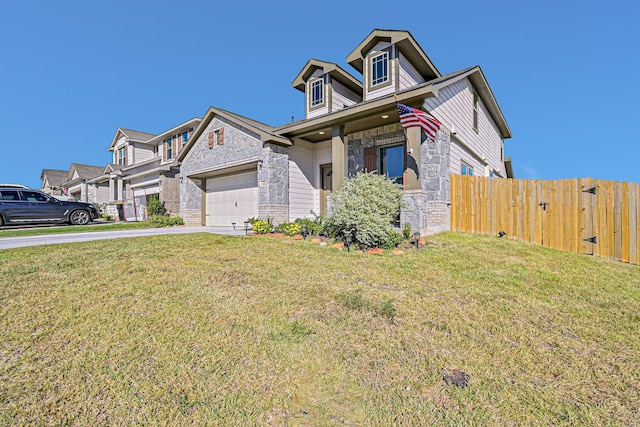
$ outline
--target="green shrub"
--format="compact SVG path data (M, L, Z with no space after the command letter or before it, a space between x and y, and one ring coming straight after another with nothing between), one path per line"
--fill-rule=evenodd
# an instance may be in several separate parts
M260 234L264 234L269 233L273 230L273 226L272 225L269 221L265 220L259 220L259 219L253 221L252 226L254 232Z
M305 225L307 226L307 231L308 235L318 236L324 234L324 226L322 217L316 217L315 219L301 218L296 219L295 222L299 224L302 230L302 226Z
M330 236L337 239L344 240L345 230L352 230L353 243L363 248L384 247L392 247L398 238L393 230L393 223L397 217L403 204L403 193L401 187L389 178L372 173L359 173L352 177L346 179L342 188L332 193L330 211L326 223L326 230Z
M148 222L151 225L157 228L162 227L166 227L184 225L184 220L180 217L172 217L164 215L154 215L149 217Z
M391 249L396 247L405 240L403 236L404 235L393 230L391 230L384 245L382 246L386 249Z
M412 228L410 223L406 222L405 221L402 232L404 239L404 240L408 240L411 238L412 232Z
M163 201L160 201L158 194L151 194L149 197L149 201L147 206L147 210L149 217L158 216L166 216L167 212Z
M283 233L288 236L293 236L302 232L302 229L300 224L296 222L291 222L289 223L283 223L279 225L274 229L276 230L274 231Z

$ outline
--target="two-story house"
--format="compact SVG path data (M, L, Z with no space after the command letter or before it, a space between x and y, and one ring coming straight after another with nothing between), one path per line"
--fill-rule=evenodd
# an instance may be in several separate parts
M345 178L361 171L372 171L389 176L403 186L406 204L401 213L401 220L424 232L436 232L449 227L449 174L454 173L507 177L511 170L504 157L504 140L512 136L509 128L480 67L476 66L442 75L408 31L374 30L347 57L347 63L357 71L360 78L356 78L334 63L313 59L308 61L293 81L293 87L305 93L306 118L275 128L217 108L210 108L179 158L181 162L181 200L180 213L187 223L220 226L239 224L251 216L270 217L277 223L303 217L326 214L331 191L341 186ZM399 103L427 112L443 124L432 139L418 126L405 129L401 126L397 107Z
M178 179L179 168L176 158L199 123L200 118L194 118L157 135L121 128L117 130L108 151L112 152L113 162L105 168L102 175L95 180L96 184L107 183L109 194L108 213L123 219L146 219L145 208L152 194L158 194L168 212L178 214L180 199Z

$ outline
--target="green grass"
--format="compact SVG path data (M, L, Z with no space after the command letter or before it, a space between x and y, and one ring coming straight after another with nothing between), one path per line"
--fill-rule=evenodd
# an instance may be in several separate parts
M51 225L35 226L32 228L23 229L8 227L4 227L0 229L0 238L5 237L11 237L56 234L60 234L84 232L107 231L132 229L149 228L154 227L145 221L139 222L125 222L102 224L96 223L80 226L49 226Z
M203 234L153 237L26 248L0 251L0 424L7 425L412 425L639 425L640 391L640 267L491 237L446 233L430 238L426 248L400 256L347 253L301 241ZM442 381L442 371L457 368L469 374L469 388L457 388Z

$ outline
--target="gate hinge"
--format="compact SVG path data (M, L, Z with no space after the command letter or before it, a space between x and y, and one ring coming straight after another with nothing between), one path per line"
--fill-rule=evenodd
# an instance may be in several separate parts
M593 237L583 239L583 241L589 242L595 244L597 244L597 236L593 236Z
M593 187L586 190L581 191L584 192L585 192L596 195L596 187Z

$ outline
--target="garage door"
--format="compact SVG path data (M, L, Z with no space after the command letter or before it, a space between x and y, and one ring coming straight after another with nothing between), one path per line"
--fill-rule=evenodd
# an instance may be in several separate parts
M206 184L206 226L225 226L230 227L235 222L237 226L242 227L243 222L249 218L258 216L258 194L257 171L251 171L207 179Z

